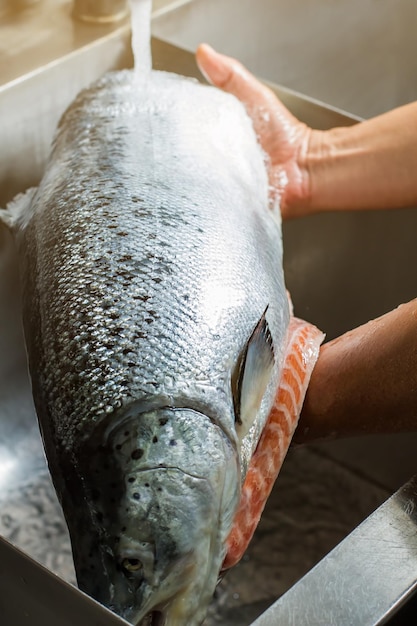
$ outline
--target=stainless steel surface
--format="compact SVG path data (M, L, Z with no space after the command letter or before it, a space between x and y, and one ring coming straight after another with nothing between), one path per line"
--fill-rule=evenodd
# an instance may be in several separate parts
M235 0L188 0L172 14L166 14L155 21L153 35L193 51L201 41L206 41L228 54L234 55L247 65L256 75L304 93L363 117L367 117L417 98L417 47L415 35L417 16L417 5L414 0L331 0Z
M415 468L415 439L409 435L406 442L400 440L396 457L391 442L382 458L385 478L376 469L371 481L364 472L358 475L331 458L330 449L295 450L289 456L263 517L260 528L243 562L226 577L215 599L206 625L246 626L309 569L389 495L392 484L387 479L388 473L395 474L395 481L405 480ZM417 260L414 234L416 230L417 212L411 210L392 213L380 212L319 216L284 225L286 277L298 313L319 324L331 337L414 296L414 282L409 272ZM68 534L47 471L31 398L21 331L14 252L8 234L0 230L0 534L68 581L74 581ZM110 66L130 63L127 28L121 28L0 90L0 204L40 178L55 123L73 93ZM311 125L322 128L355 122L351 117L281 88L276 91L296 115ZM156 40L153 45L155 67L198 77L193 55ZM368 466L372 466L372 450L365 444ZM0 602L9 598L0 585ZM403 451L409 445L408 457ZM27 107L28 97L33 107Z
M39 6L43 0L0 0L0 18L23 10L35 6Z
M75 626L127 626L128 622L120 618L87 596L71 585L67 584L18 550L9 543L0 538L0 579L1 583L0 606L0 617L2 626L34 626L38 624L44 626Z
M2 88L14 81L25 80L30 72L42 72L48 64L57 62L62 63L63 58L96 41L117 32L120 27L130 28L127 19L123 24L107 25L88 24L73 19L73 0L43 0L27 7L23 11L20 4L16 4L13 0L13 6L14 10L9 12L0 19L0 84ZM87 55L86 64L90 62ZM80 75L84 71L80 67Z
M372 514L339 545L260 617L252 626L275 626L279 624L287 626L341 626L374 626L385 623L417 589L417 478L414 478Z
M115 22L120 20L127 16L128 10L128 4L127 0L74 0L74 5L73 14L75 18L88 22L97 24L104 23Z
M130 46L130 25L127 19L109 24L90 24L73 18L73 2L69 0L43 0L37 5L23 11L12 11L0 17L0 206L4 206L15 194L39 180L49 151L53 133L61 114L79 91L107 71L130 66L132 62ZM174 0L154 0L154 14L164 11Z
M91 83L96 77L109 70L127 66L131 63L131 55L129 47L129 29L119 28L74 50L51 62L46 63L36 71L31 71L23 76L0 87L0 144L1 148L0 171L0 206L2 206L21 190L36 183L41 176L50 147L54 130L63 111L69 103L81 89Z
M26 80L30 72L42 73L47 69L47 65L56 62L63 67L65 57L95 42L104 44L100 50L110 52L108 38L120 39L124 48L129 49L128 41L130 30L130 22L127 13L127 0L0 0L0 88L10 87L9 83ZM74 19L76 12L84 14L94 13L98 15L112 12L116 14L118 21L92 22ZM178 4L178 0L153 0L153 16L161 15ZM83 62L91 72L101 70L97 65L97 58L84 51ZM61 82L55 82L52 87L59 90L67 77L64 69ZM79 67L79 80L82 80L87 68ZM116 54L113 60L116 68L119 60ZM120 22L122 12L126 19ZM71 79L77 80L77 73Z

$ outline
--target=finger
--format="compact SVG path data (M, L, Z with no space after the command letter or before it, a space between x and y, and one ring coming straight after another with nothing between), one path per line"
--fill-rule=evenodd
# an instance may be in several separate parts
M247 70L237 60L216 52L213 48L206 44L201 44L198 48L196 54L197 62L201 71L208 81L221 89L234 95L248 106L251 107L259 106L266 98L269 99L267 92L269 91Z
M264 136L265 125L276 126L276 130L281 129L283 122L294 124L298 122L270 89L259 81L237 60L217 52L207 44L201 44L198 48L196 54L197 62L201 71L208 81L221 89L234 95L243 102L252 118L256 129L259 135Z

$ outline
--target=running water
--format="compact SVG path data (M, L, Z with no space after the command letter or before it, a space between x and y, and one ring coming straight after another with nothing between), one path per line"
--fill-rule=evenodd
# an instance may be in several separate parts
M130 0L132 39L132 47L134 59L134 67L137 77L144 80L148 77L152 68L151 45L151 22L152 0Z

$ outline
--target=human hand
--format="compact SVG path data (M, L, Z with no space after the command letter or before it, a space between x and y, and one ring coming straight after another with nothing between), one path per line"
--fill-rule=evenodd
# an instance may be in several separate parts
M312 374L297 429L293 441L300 444L328 438L349 437L367 434L409 432L417 432L417 387L415 374L417 366L417 353L415 339L417 332L417 298L381 316L347 332L322 346L319 358Z
M309 198L311 194L309 174L306 156L312 130L293 116L269 88L261 83L236 60L218 53L206 44L201 44L197 50L196 57L200 69L209 82L234 95L244 104L248 113L252 120L259 141L268 158L268 166L270 186L270 196L273 204L278 200L283 218L300 216L308 213Z

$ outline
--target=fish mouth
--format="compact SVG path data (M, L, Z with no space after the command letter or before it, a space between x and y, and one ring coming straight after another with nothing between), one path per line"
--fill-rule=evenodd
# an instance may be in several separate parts
M143 618L137 626L165 626L166 622L166 615L162 611L154 610Z

